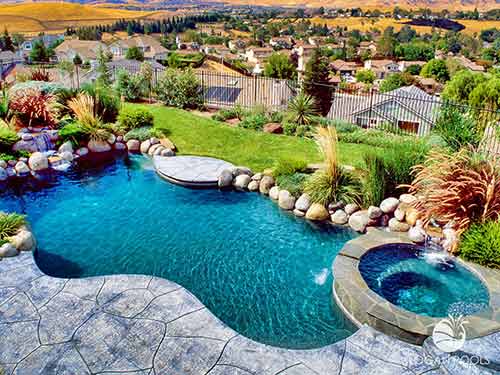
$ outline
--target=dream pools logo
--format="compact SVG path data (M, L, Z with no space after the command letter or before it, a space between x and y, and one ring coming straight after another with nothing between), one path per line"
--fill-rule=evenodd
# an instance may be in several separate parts
M449 353L455 352L459 350L464 346L466 338L466 333L465 326L468 322L461 316L456 317L449 315L448 317L440 321L434 328L432 336L433 341L437 348L444 352Z

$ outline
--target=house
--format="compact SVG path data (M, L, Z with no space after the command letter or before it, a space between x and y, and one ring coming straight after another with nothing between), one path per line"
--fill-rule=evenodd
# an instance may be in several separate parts
M0 79L3 80L13 71L17 64L21 63L24 60L21 58L13 52L11 51L0 51Z
M63 40L65 35L59 34L44 34L30 39L26 39L19 48L19 53L20 57L29 56L36 41L41 41L47 48L59 40Z
M354 95L342 93L333 93L332 104L327 117L333 120L341 120L353 123L364 128L376 128L389 125L404 131L422 136L427 135L437 119L440 107L440 99L427 93L415 86L407 86L382 94L358 95Z
M294 40L290 37L272 37L269 42L270 45L275 49L290 49L292 48L294 44Z
M366 60L364 63L364 68L373 71L378 79L383 79L389 75L400 71L399 64L391 60L385 59L383 60Z
M109 48L115 59L124 59L129 48L135 47L139 49L143 52L145 60L155 61L166 60L169 51L164 47L161 44L158 40L148 35L137 35L126 39L117 41L111 44Z
M273 52L274 54L274 49L270 47L251 47L246 50L245 55L246 60L252 63L258 63L268 58Z
M422 67L427 63L424 61L402 61L398 62L400 72L404 72L405 71L411 66L418 66Z
M360 55L364 52L369 52L373 57L376 53L377 51L377 46L375 42L373 41L363 41L359 43L358 54Z
M338 74L342 77L349 76L355 76L355 75L357 71L360 67L357 63L353 62L344 61L344 60L339 59L337 60L336 60L330 65L334 73Z
M474 72L485 72L485 70L484 66L478 64L472 61L464 56L459 56L452 58L460 64L465 68L470 70Z
M441 92L444 86L433 78L419 77L417 77L417 85L428 94L435 94Z
M79 55L83 62L84 61L95 62L100 51L98 50L107 51L107 47L102 43L98 41L90 41L74 39L69 39L71 40L66 40L58 46L55 50L56 57L60 61L64 60L68 60L72 61L75 56Z
M228 47L232 50L243 50L247 47L247 43L245 40L241 39L235 39L237 40L232 40L228 42Z
M211 45L207 44L208 45L204 45L202 49L205 54L212 54L221 56L225 56L231 53L231 49L222 44L214 45L216 44Z

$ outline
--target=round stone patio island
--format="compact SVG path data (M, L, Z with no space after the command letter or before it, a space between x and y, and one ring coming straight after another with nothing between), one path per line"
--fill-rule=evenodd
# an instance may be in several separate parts
M173 183L188 187L197 188L216 188L218 185L218 178L223 170L235 168L231 163L216 158L197 156L189 156L184 156L167 157L157 156L154 157L154 165L157 172L160 176Z

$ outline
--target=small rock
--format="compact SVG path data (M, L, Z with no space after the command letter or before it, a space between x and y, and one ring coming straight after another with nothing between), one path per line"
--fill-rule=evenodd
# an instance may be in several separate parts
M335 211L333 215L331 215L331 219L334 224L343 225L347 223L349 219L349 217L345 211L341 209L339 209Z
M254 192L259 190L259 182L254 180L252 180L248 185L248 190Z
M295 206L295 201L296 201L295 197L292 196L289 191L285 190L280 190L279 193L278 199L278 203L279 207L285 210L293 210Z
M113 145L116 141L116 137L115 135L111 133L108 138L107 141L109 144Z
M390 215L386 214L383 214L379 219L379 225L382 227L387 227L389 223L390 218L391 219Z
M166 157L168 157L175 156L175 152L173 150L169 149L165 149L163 150L162 150L160 155Z
M161 153L165 150L167 150L164 146L160 145L160 147L159 147L154 151L152 156L157 156L161 155Z
M328 210L333 213L340 209L344 209L345 205L344 202L338 201L340 202L330 203L328 206Z
M139 152L141 145L140 141L136 140L132 139L134 140L129 140L126 144L129 151L132 152Z
M115 150L122 151L122 150L126 150L126 148L127 148L125 144L121 142L116 142L114 145Z
M20 162L17 162L14 168L17 174L20 175L25 175L30 173L30 169L26 163L22 161L18 161Z
M237 177L238 175L245 174L249 175L250 177L253 176L253 172L249 168L241 166L237 166L232 168L233 177Z
M8 165L6 161L5 163L5 161L0 159L0 168L5 168L3 169L7 168Z
M380 218L383 214L382 210L379 207L375 206L370 206L368 209L368 215L370 219L376 219Z
M103 152L107 152L111 150L111 148L110 144L105 141L94 140L90 140L88 144L88 148L90 152L99 153Z
M417 221L420 217L420 212L416 209L412 207L409 207L406 212L406 216L405 218L407 223L412 226L416 225Z
M350 227L356 231L362 233L364 233L370 221L370 219L368 215L368 211L364 210L362 211L358 211L354 213L349 217L349 221L348 222Z
M81 157L88 155L89 151L88 148L84 147L83 147L76 150L76 154Z
M255 174L251 177L253 181L261 181L262 177L263 179L263 174L261 173L257 173Z
M140 152L144 154L147 154L151 145L151 144L150 140L145 140L147 141L143 141L140 145Z
M6 169L2 167L0 167L0 181L5 181L8 177L8 175Z
M297 209L294 209L293 212L294 215L298 217L303 217L305 216L305 212L302 211Z
M275 182L274 178L272 176L264 175L261 180L260 182L259 189L260 193L263 194L268 195L271 188L274 186Z
M403 222L400 221L395 218L391 218L389 221L388 226L391 232L407 232L410 228L410 227L407 223Z
M63 160L70 162L72 162L74 158L73 154L69 152L62 152L64 153L60 153L60 158Z
M5 169L8 177L12 177L16 175L16 172L14 168L13 167L9 167Z
M406 213L405 210L400 207L398 207L394 212L394 217L399 221L404 221Z
M295 204L295 208L304 212L305 212L308 210L312 203L308 194L304 193L297 199L297 200Z
M224 189L229 187L232 186L233 179L232 172L229 170L223 170L220 175L218 179L218 186L220 189Z
M73 147L71 142L69 141L67 141L60 146L58 150L58 153L69 152L73 153Z
M24 133L21 135L21 139L24 141L29 141L33 140L33 136L32 135L27 133Z
M0 247L0 258L6 257L10 257L17 256L19 253L15 246L13 244L9 243L6 243L1 246Z
M360 207L356 204L354 203L350 203L345 206L344 211L349 215L351 215L357 211L359 211Z
M38 171L47 169L49 165L47 156L42 153L38 152L36 152L32 154L31 155L28 162L29 167L34 171Z
M422 243L425 241L426 237L426 233L424 229L420 227L416 226L411 228L410 228L408 232L408 236L410 240L416 243Z
M8 166L15 167L16 163L17 165L17 160L9 160L8 162Z
M23 163L28 163L28 158L24 157L20 157L19 160L20 161L25 162Z
M380 203L380 207L383 212L387 214L390 214L394 212L400 203L398 199L393 197L391 197L384 200Z
M281 124L279 123L269 123L264 125L263 130L264 132L269 133L278 134L282 134L283 132L283 128Z
M152 145L149 149L147 153L148 155L153 156L158 149L163 148L163 146L159 143Z
M36 246L36 242L34 237L32 233L25 229L20 229L17 234L9 238L9 242L19 251L31 251L35 250Z
M306 219L312 220L315 221L320 221L327 220L330 216L328 211L326 207L321 204L317 203L313 203L309 208L306 213Z
M154 137L153 137L149 139L151 145L159 144L160 142L160 140L158 138Z
M278 200L279 198L279 187L277 186L273 186L269 191L269 197L274 200Z
M116 142L124 143L123 142L124 140L123 136L120 135L116 137Z
M238 190L243 190L247 189L248 185L249 184L251 180L250 176L245 174L237 175L233 182L233 186Z

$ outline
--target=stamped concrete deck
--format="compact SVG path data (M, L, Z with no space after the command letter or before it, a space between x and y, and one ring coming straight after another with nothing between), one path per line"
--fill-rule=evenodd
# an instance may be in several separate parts
M365 326L346 340L316 350L287 350L260 344L244 337L226 326L205 308L189 291L168 280L147 276L120 275L77 279L57 279L43 274L36 265L31 253L23 253L17 257L0 260L0 368L7 374L63 374L72 375L87 374L186 375L190 374L231 375L266 374L298 375L349 374L436 374L447 373L480 374L473 368L462 371L452 360L443 357L443 366L434 362L422 348L398 341ZM487 342L489 346L500 345L500 336ZM490 348L489 353L494 356L496 352Z
M155 168L158 174L169 181L183 186L192 187L203 187L201 188L217 187L218 183L218 179L222 171L226 169L230 169L234 167L232 164L222 160L209 157L191 156L181 156L169 157L155 156L153 160Z

